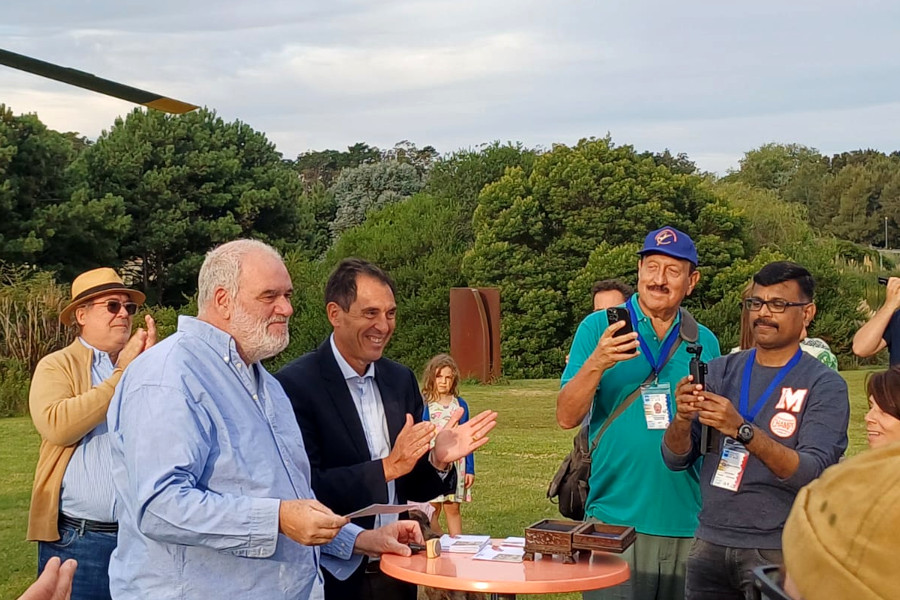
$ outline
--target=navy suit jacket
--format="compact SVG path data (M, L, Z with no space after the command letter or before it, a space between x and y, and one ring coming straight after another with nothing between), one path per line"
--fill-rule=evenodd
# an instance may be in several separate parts
M275 374L290 399L302 433L312 472L312 487L318 500L341 516L372 504L388 502L387 485L381 460L371 460L361 421L346 382L332 352L331 343L327 340L316 349L290 362ZM411 370L401 364L382 358L375 363L375 380L381 395L392 449L408 413L418 422L422 421L423 403L416 379ZM442 479L425 454L409 473L395 480L398 503L430 500L455 488L455 474ZM375 517L367 517L354 521L363 527L372 528Z

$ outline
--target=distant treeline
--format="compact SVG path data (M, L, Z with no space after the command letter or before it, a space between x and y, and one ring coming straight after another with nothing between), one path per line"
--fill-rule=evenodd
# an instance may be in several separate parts
M137 110L117 121L95 141L45 128L36 115L17 115L0 104L0 259L14 275L0 289L0 297L36 271L48 272L66 286L75 274L98 265L116 266L147 293L165 332L174 329L176 309L191 302L204 253L217 244L243 236L264 239L284 252L297 292L291 346L277 363L315 347L328 333L321 292L330 269L343 257L355 255L375 261L392 273L398 284L399 324L388 355L418 369L430 355L448 349L448 289L455 286L490 285L501 290L503 370L508 377L558 377L575 327L590 309L589 289L594 279L617 277L635 283L637 248L646 232L668 223L689 233L698 242L702 279L687 306L717 334L725 349L737 343L740 289L763 263L788 257L808 266L819 281L818 314L810 334L827 339L844 364L851 364L850 339L869 305L880 301L866 282L873 281L885 232L900 245L900 157L864 149L827 157L805 146L771 144L747 152L738 170L722 178L700 172L685 154L638 152L605 136L540 150L496 142L445 154L405 141L385 150L361 142L346 149L308 152L286 161L264 134L239 121L227 123L207 109L179 116ZM13 356L0 330L0 358Z

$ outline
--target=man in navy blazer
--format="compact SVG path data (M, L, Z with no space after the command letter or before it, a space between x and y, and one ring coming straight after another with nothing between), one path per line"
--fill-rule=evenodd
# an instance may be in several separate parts
M428 501L452 489L455 476L450 469L451 464L487 442L486 434L495 426L496 413L486 411L460 427L449 427L436 436L433 424L421 420L423 402L415 376L410 369L381 356L395 328L396 309L393 280L381 269L361 259L344 259L330 276L325 291L326 310L334 333L314 351L297 358L275 374L290 399L301 430L312 469L312 486L318 500L341 516L375 503L404 504L407 500ZM325 572L325 600L415 598L415 587L383 576L376 561L367 561L348 579L340 582ZM358 524L367 528L384 525L397 518L395 514L357 519Z

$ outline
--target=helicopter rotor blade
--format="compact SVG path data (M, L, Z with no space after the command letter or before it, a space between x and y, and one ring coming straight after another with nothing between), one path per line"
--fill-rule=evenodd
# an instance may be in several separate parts
M0 49L0 64L82 88L142 105L165 112L175 114L183 114L199 108L198 106L126 85L115 82L75 69L61 66L5 50Z

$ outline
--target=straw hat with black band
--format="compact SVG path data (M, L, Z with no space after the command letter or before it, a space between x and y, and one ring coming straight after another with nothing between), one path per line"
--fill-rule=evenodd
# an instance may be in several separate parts
M59 319L65 326L74 324L73 316L76 308L99 296L114 293L123 293L128 295L131 300L137 304L143 304L146 298L142 292L126 287L123 281L112 268L105 267L91 270L80 275L72 282L72 300L60 313Z

